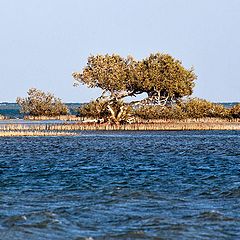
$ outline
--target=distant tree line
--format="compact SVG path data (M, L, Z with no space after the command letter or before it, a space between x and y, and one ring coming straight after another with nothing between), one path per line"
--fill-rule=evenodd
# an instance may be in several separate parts
M89 57L86 65L83 70L72 74L76 85L83 84L90 88L100 88L102 92L101 96L87 104L79 108L79 115L83 117L95 119L104 122L119 124L127 122L134 118L145 119L176 119L213 117L214 118L240 118L240 104L229 109L219 104L215 104L202 99L190 98L197 77L194 72L194 68L186 69L182 64L182 62L167 54L157 53L139 61L130 56L124 58L116 54L110 55L97 55ZM17 102L20 106L23 113L34 116L51 116L65 115L69 112L67 106L61 102L61 100L53 95L33 88L28 91L28 97L24 98L17 98ZM134 97L143 95L147 97L135 101ZM125 101L127 97L133 101Z

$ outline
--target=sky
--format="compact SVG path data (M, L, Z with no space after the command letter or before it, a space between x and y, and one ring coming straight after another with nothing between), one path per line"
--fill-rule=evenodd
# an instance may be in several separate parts
M240 101L240 0L89 0L0 0L0 101L15 102L17 96L25 97L28 89L32 87L53 93L65 102L87 102L97 97L102 92L98 89L89 89L84 86L74 87L73 83L72 72L81 71L86 64L88 56L92 54L110 54L115 53L124 57L131 55L136 59L140 60L155 52L167 53L180 60L187 69L193 66L198 77L194 91L194 96L216 102L225 102Z

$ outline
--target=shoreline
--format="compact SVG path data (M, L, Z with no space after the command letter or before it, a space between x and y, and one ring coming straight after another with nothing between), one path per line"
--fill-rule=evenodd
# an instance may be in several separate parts
M223 119L187 119L185 120L159 120L148 122L130 123L122 125L111 124L103 123L85 123L79 122L71 123L67 122L61 123L36 123L28 122L27 120L22 123L8 123L8 122L0 124L0 137L9 136L70 136L77 135L76 131L182 131L221 130L228 131L235 130L240 131L240 119L231 120L231 121Z
M29 137L45 136L75 136L79 134L72 132L63 132L45 131L0 131L0 137L24 137L31 136Z

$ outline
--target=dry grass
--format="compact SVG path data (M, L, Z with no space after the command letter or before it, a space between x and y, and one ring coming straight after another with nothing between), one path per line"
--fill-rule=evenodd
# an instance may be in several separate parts
M76 135L76 133L68 132L63 132L45 131L0 131L0 137L8 137L25 136L71 136Z
M25 116L24 119L27 120L35 120L39 121L50 120L54 120L71 121L82 121L83 119L82 117L78 117L75 115L62 115L53 117L45 116Z
M180 121L174 120L160 120L152 122L135 123L122 125L101 124L93 123L82 123L82 122L71 124L73 123L49 124L4 124L0 125L0 130L7 132L8 131L42 131L46 132L57 131L63 131L86 130L240 130L240 120L231 120L233 121L218 119L200 119L196 120L192 119L188 119Z

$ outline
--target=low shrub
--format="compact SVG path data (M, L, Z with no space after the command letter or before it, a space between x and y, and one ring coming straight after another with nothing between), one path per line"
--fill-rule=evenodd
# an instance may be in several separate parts
M192 118L196 119L201 118L228 118L230 113L229 109L225 108L223 105L219 104L212 103L206 100L194 98L192 99L188 99L184 101L178 101L175 105L169 106L143 106L135 110L134 113L135 116L146 120L151 119L176 119L180 120L181 119Z
M183 119L186 117L180 106L176 105L172 106L143 106L139 108L134 111L134 116L147 120L150 119Z
M46 93L40 90L34 88L30 88L28 92L28 97L24 98L22 98L18 97L16 101L19 104L21 112L32 116L47 116L51 117L55 116L64 115L68 114L68 109L66 105L61 102L61 100L50 93Z
M196 118L194 119L201 118L211 117L216 118L225 118L229 116L229 110L223 106L224 105L212 103L208 101L203 99L194 98L192 99L188 99L187 101L180 103L183 113L184 111L188 118Z
M230 116L233 118L240 118L240 104L238 104L234 106L230 109Z
M99 100L95 100L79 108L79 116L89 118L100 120L101 118L103 122L118 123L126 123L131 118L132 114L132 107L128 104L127 104L122 101L115 101Z

